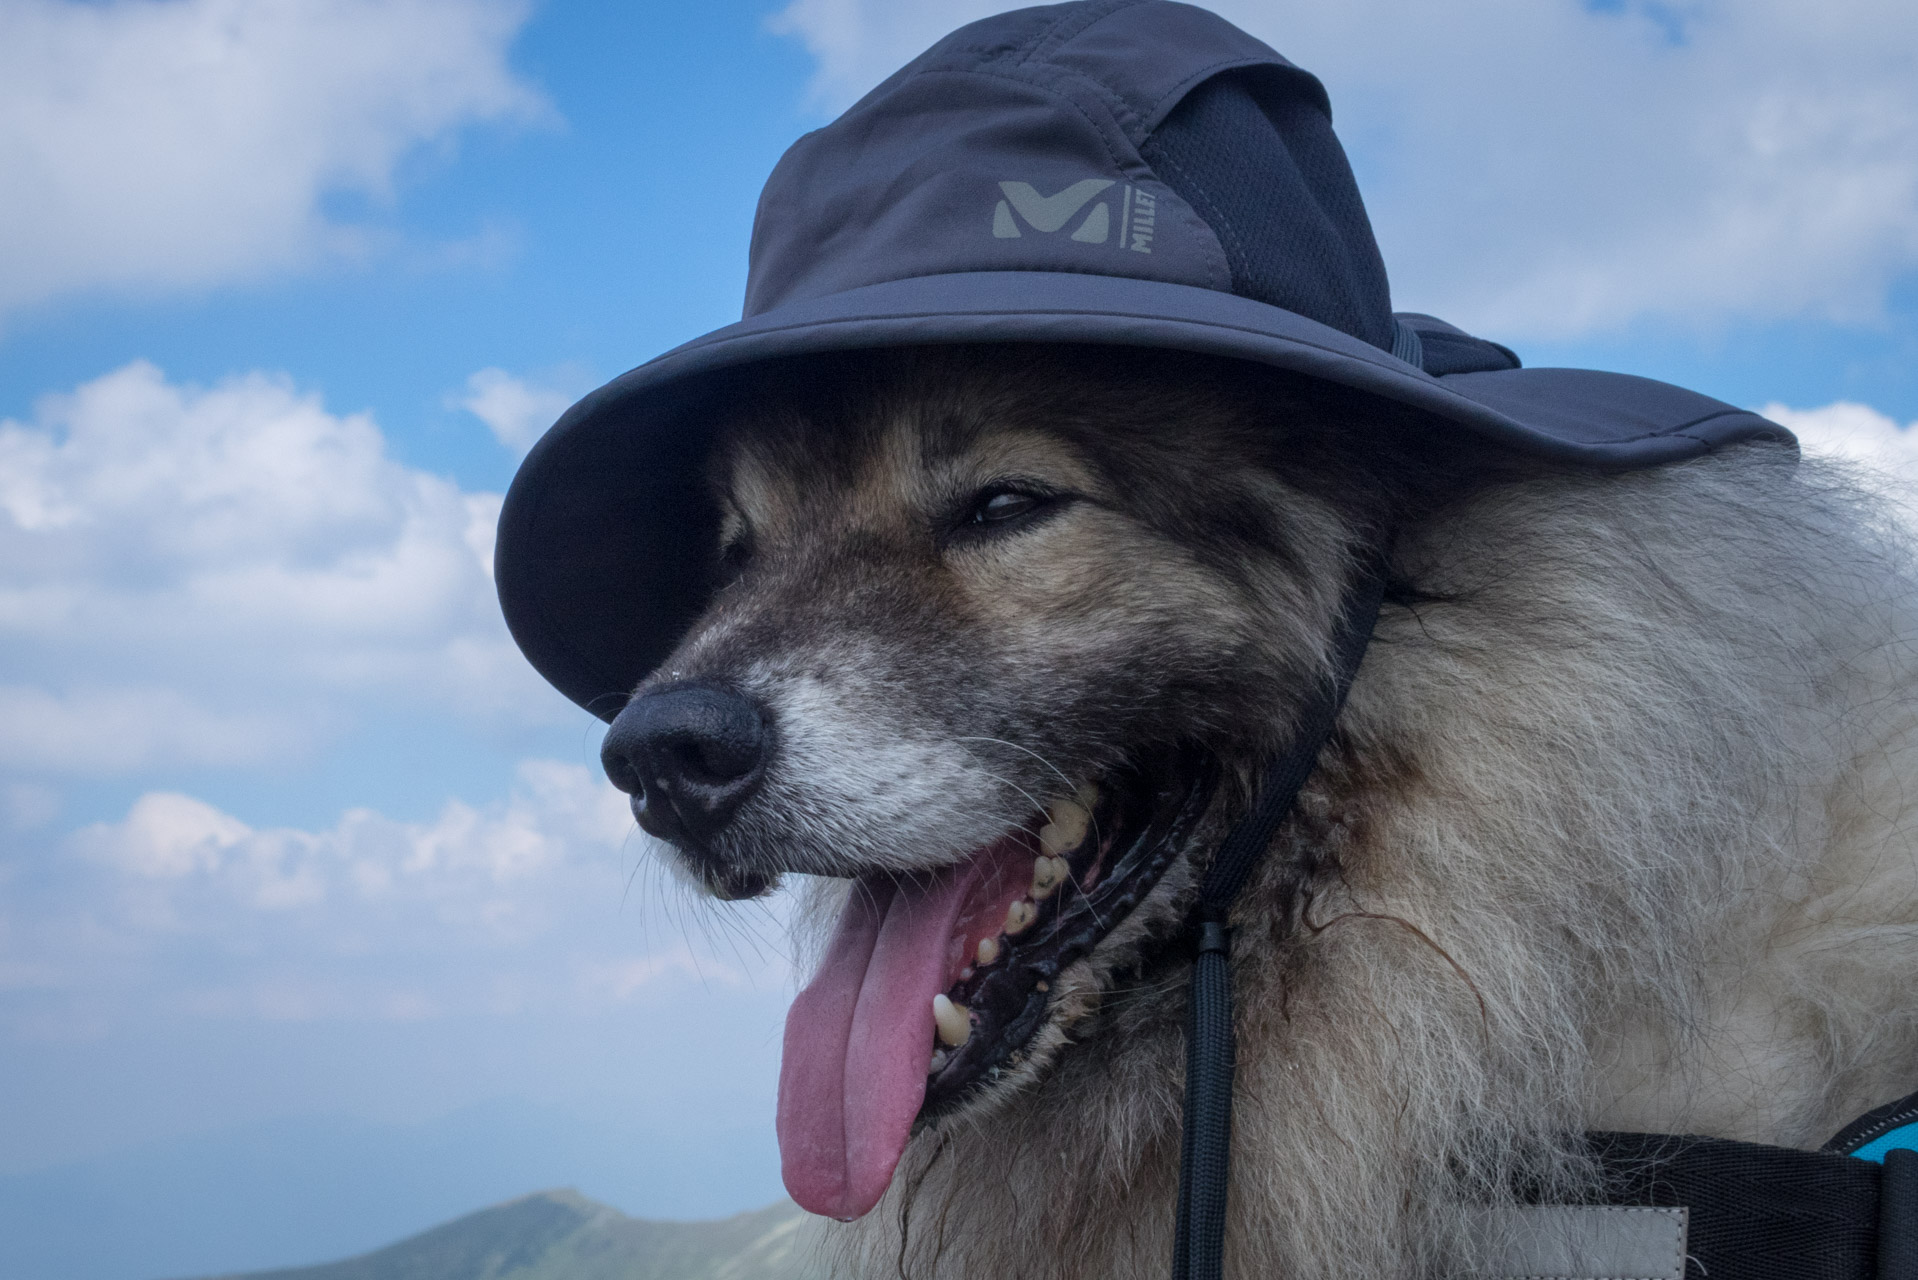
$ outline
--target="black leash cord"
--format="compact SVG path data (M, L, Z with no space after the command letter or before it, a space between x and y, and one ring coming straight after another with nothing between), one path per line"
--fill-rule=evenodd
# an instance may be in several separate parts
M1382 598L1383 576L1368 570L1355 582L1344 599L1335 644L1333 676L1316 690L1291 749L1272 761L1258 799L1224 839L1203 881L1197 911L1199 939L1190 987L1180 1183L1172 1280L1222 1280L1235 1049L1231 995L1229 910L1315 767L1372 636Z

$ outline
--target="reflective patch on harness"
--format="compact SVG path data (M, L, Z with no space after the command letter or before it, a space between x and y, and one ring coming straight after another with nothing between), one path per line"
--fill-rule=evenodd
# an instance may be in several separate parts
M1470 1228L1470 1273L1477 1280L1684 1280L1689 1210L1684 1208L1605 1206L1525 1206L1480 1212Z

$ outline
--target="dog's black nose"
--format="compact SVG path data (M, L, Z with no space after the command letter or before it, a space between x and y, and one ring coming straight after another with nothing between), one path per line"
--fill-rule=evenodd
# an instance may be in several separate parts
M690 838L702 844L722 829L762 778L769 740L759 706L735 692L704 685L683 685L634 698L615 719L604 740L600 757L612 784L633 796L632 808L641 828L665 840Z

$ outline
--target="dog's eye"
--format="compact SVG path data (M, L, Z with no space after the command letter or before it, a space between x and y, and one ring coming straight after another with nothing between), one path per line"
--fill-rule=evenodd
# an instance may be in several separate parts
M970 517L970 523L977 525L1005 522L1030 514L1046 504L1046 499L1038 495L1013 490L988 490L983 493L975 504Z
M1054 490L1040 481L1002 480L978 490L948 517L943 536L958 543L1019 533L1035 527L1071 504L1075 495Z

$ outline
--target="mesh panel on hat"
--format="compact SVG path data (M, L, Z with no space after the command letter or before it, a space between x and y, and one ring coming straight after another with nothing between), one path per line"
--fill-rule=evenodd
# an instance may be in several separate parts
M1349 163L1321 106L1290 78L1269 73L1243 72L1220 75L1191 91L1140 149L1153 170L1210 225L1229 257L1234 292L1308 317L1390 351L1394 342L1387 277Z

